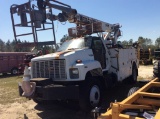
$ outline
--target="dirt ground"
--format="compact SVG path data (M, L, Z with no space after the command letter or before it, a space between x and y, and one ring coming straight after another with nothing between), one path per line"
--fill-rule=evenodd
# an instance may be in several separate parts
M140 65L139 70L138 68L139 77L137 78L142 79L148 79L148 80L152 78L153 74L153 65L144 66L146 65Z
M86 113L81 111L78 106L78 104L79 103L70 101L68 102L58 102L58 101L48 105L38 105L31 100L26 101L28 102L22 103L14 103L7 105L1 105L0 103L0 119L90 119L92 118L91 113ZM125 84L121 85L120 85L114 89L106 91L105 97L103 100L102 107L104 110L105 111L108 107L110 102L114 102L115 100L120 101L121 101L126 97L128 90L128 89L132 87L132 85L125 86ZM148 79L152 77L153 67L151 66L140 66L139 69L139 79Z

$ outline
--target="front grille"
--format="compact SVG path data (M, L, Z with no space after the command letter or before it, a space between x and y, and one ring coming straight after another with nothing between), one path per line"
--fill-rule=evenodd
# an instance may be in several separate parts
M32 71L33 75L32 73L33 78L52 78L54 80L61 80L66 79L66 73L65 68L66 70L65 64L65 60L61 60L57 59L59 60L55 60L41 61L35 61L32 63L33 73Z

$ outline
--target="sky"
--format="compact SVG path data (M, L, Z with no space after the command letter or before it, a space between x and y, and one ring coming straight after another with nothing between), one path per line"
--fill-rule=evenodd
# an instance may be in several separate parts
M118 23L122 25L121 32L122 30L123 36L119 39L120 41L133 39L133 41L137 41L139 36L141 36L145 38L149 38L153 40L153 44L158 37L160 37L160 17L159 12L160 0L58 0L71 6L72 8L77 9L78 13L80 13L90 17L95 18L108 23L113 24ZM0 35L0 39L1 39L5 42L9 41L8 40L12 41L14 38L11 20L10 13L10 6L13 4L21 4L29 1L27 0L4 0L6 1L1 0L0 3ZM57 21L55 21L56 40L58 43L63 36L63 35L67 34L68 30L66 30L70 27L74 27L76 25L67 23L63 25ZM41 31L39 41L48 41L53 40L51 33L42 33ZM33 40L31 36L30 37L26 36L28 37L18 37L18 39L24 40L32 42ZM17 34L22 31L26 31L22 29L17 30Z

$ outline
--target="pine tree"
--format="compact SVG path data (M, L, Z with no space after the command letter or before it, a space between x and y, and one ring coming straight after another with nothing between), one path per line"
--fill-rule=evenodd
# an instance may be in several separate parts
M0 41L0 52L5 52L5 43L4 40L3 42L1 38Z

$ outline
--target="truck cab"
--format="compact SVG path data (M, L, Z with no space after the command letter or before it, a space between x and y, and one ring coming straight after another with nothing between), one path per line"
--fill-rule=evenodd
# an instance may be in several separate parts
M44 56L37 57L33 59L32 60L32 67L33 65L32 72L32 78L52 78L54 82L55 81L80 81L85 80L85 73L86 75L88 71L96 69L100 69L102 73L102 70L106 70L107 62L106 54L106 50L104 45L103 42L100 37L94 37L88 36L90 37L83 37L75 39L68 40L64 42L60 48L58 49L56 53L49 54ZM42 66L37 68L39 68L43 67L44 70L40 70L36 69L37 67L38 66ZM56 71L57 73L57 75L51 75L55 73ZM46 63L50 66L45 67ZM48 71L49 67L51 69ZM45 70L45 75L44 73Z

